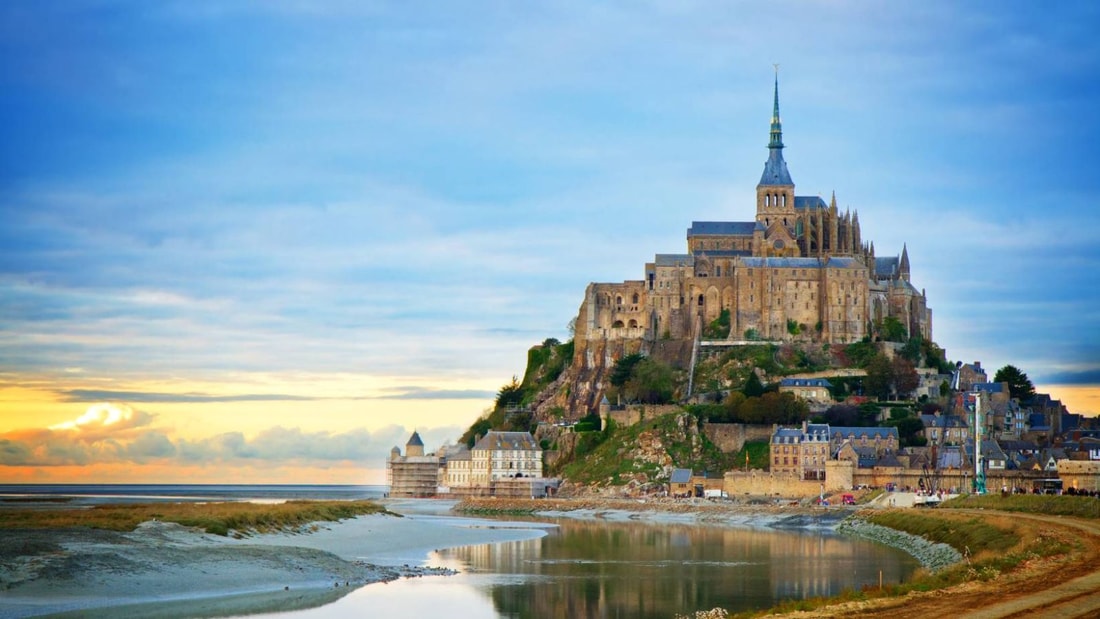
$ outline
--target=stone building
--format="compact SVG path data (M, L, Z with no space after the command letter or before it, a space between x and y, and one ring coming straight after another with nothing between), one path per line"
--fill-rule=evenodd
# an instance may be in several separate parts
M506 479L529 478L542 478L542 449L529 432L512 432L490 431L478 441L471 450L470 477L470 485L474 487L489 487L491 483Z
M832 448L834 452L838 451L845 442L850 442L855 448L871 448L876 456L880 457L886 453L897 453L899 446L899 434L896 427L830 427L829 431Z
M886 317L895 317L909 333L932 339L932 315L924 292L910 283L910 262L906 246L896 256L877 256L874 244L863 238L857 213L838 209L835 193L827 202L819 196L798 196L784 157L776 79L767 161L756 189L755 217L750 221L693 221L687 231L687 254L659 254L645 266L643 279L618 283L592 283L587 287L576 325L577 356L585 355L584 341L698 339L705 327L728 312L729 329L720 337L730 340L806 341L828 343L851 343L869 336Z
M781 393L791 393L800 398L808 401L817 402L832 402L832 397L830 391L832 385L827 379L819 378L784 378L780 380L779 389Z
M420 498L436 496L442 481L446 475L443 458L433 453L425 456L423 443L418 433L414 431L407 443L405 455L402 456L399 447L394 446L387 464L387 475L389 479L391 497Z
M416 431L407 442L405 456L397 446L392 449L387 466L391 497L422 498L448 495L457 497L470 496L529 497L545 496L556 489L557 481L543 478L543 451L530 433L490 431L470 449L463 445L444 446L436 453L425 454L423 442Z
M776 427L773 433L770 448L771 461L770 470L774 475L788 473L801 480L825 480L826 462L830 459L829 426L825 424L811 424L804 422L801 428L786 428Z

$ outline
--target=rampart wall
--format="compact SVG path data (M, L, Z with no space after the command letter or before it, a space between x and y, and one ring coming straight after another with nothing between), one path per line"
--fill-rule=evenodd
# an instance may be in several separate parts
M758 425L715 423L704 423L703 430L707 437L724 453L733 453L739 451L743 448L746 441L770 441L774 428L770 425Z

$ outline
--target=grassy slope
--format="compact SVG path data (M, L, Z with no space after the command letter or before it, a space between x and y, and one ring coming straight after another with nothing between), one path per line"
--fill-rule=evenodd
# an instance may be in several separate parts
M290 501L282 504L258 504L242 502L202 503L159 503L96 506L88 509L14 510L0 511L0 529L85 527L121 531L131 531L140 523L155 519L200 528L211 534L227 535L230 530L241 532L265 532L297 527L313 522L324 521L336 521L363 515L389 512L379 505L368 501Z

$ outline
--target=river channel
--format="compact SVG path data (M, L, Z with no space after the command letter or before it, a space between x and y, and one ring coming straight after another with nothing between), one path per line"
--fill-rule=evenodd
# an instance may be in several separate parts
M350 617L446 616L450 619L484 619L540 617L662 618L720 607L732 612L770 607L779 601L837 594L845 589L899 582L909 578L920 565L909 555L885 546L819 529L782 530L722 527L693 524L614 522L562 519L541 538L436 551L426 558L425 565L456 568L458 575L425 577L368 585L327 606L277 615L297 619L332 619Z

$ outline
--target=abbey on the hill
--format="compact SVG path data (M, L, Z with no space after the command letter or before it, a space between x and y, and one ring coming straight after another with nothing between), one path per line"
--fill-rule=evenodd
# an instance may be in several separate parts
M577 336L592 340L646 340L699 338L704 329L728 310L729 328L723 339L849 343L871 336L887 317L896 317L909 334L932 339L932 319L925 294L910 283L910 264L905 246L898 256L876 257L874 244L863 241L857 214L837 211L835 194L827 205L820 196L797 196L784 157L776 78L768 157L756 194L755 221L733 222L693 221L687 232L687 254L657 254L653 262L645 264L645 280L619 283L593 283L588 286L576 326Z

